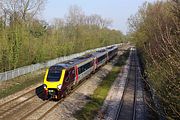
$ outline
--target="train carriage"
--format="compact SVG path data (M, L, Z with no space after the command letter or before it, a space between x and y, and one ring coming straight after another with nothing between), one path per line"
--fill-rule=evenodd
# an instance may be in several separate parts
M115 55L116 57L118 50L118 48L116 46L113 46L106 48L108 56L107 58L109 62Z
M104 48L103 50L96 51L96 52L91 54L94 56L94 60L96 61L96 68L94 69L97 69L101 66L107 62L107 52Z
M93 68L94 60L92 56L82 56L66 62L52 66L47 70L44 80L44 85L45 93L48 98L54 98L58 99L64 96L69 93L69 92L73 87L74 86L80 82L78 81L80 81L89 75L93 72Z
M51 98L59 99L64 96L68 94L73 88L74 86L78 85L78 83L87 77L93 72L94 72L100 67L105 64L105 63L111 59L116 55L118 50L116 46L113 46L106 49L100 50L93 53L82 56L62 63L51 66L49 69L47 69L44 79L44 89L46 96L48 99Z

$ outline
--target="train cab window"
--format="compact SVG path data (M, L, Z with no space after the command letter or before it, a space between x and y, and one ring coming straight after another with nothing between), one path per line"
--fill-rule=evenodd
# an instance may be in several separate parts
M51 67L50 67L48 72L47 81L56 82L54 81L59 81L61 76L62 70L63 68L60 66L53 66Z

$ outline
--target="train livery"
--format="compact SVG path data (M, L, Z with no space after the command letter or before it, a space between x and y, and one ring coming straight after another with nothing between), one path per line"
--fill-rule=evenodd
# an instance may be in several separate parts
M86 78L93 73L100 67L117 55L118 50L117 46L112 46L105 49L94 52L90 54L85 55L80 57L75 58L71 60L56 64L47 69L44 79L44 89L45 95L47 99L52 98L59 99L65 96L80 82L84 79Z

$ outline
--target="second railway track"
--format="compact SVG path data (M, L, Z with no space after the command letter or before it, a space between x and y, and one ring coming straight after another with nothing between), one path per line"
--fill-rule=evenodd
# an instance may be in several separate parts
M37 95L35 93L34 95L35 89L31 89L33 90L28 91L25 93L19 96L4 103L0 105L0 119L1 119L5 118L3 117L6 116L13 112L16 108L24 103L29 101L35 97L38 95L42 94L42 92L37 93Z
M135 120L136 116L136 90L137 86L136 88L137 81L136 77L137 71L136 73L137 62L136 55L135 51L132 51L132 53L130 57L131 62L130 63L130 69L128 75L127 81L125 85L125 86L121 100L119 104L118 110L116 116L115 120Z
M65 98L63 98L57 102L51 102L53 103L51 107L45 112L35 119L42 120L49 112L50 114L50 110L51 111L57 107L61 102L65 100ZM52 101L50 100L48 100L46 101L31 111L26 114L21 118L20 119L20 120L24 120L35 113L36 111L40 109L48 103ZM84 84L87 80L87 79L82 82L75 88L71 91L72 92L65 97L67 97L71 95L71 93L72 93L76 90L81 86L83 85L83 82Z

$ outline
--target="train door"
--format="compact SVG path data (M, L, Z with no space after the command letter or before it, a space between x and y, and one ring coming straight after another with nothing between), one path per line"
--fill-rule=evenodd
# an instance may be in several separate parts
M75 71L74 67L69 69L68 69L65 74L64 82L64 86L66 90L67 88L69 91L72 87L74 82L75 76Z
M107 57L106 63L107 62L110 60L110 55L108 51L106 55Z
M78 83L78 68L77 64L74 68L75 72L75 76L74 79L75 77L74 84Z
M75 78L75 73L76 75L75 70L73 66L70 70L70 77L69 75L71 83L74 82Z
M93 60L93 64L94 68L93 67L93 71L94 73L97 67L98 62L96 56Z

